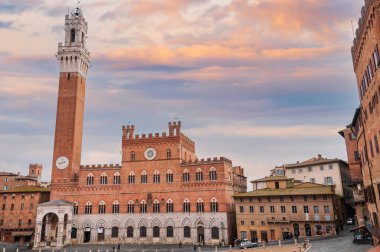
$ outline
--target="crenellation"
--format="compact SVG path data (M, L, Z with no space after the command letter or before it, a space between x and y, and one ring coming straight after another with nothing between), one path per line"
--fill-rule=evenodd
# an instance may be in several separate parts
M157 138L160 137L159 133L155 133L155 137Z
M151 133L149 133L148 136L148 138L153 138L153 134Z
M358 27L355 32L355 37L353 40L353 47L352 45L351 50L353 61L353 62L355 70L357 66L360 58L363 47L363 45L366 40L366 38L365 38L368 34L368 29L370 29L372 19L376 18L376 16L374 12L376 12L380 6L380 1L378 0L366 0L364 5L361 10L361 16L358 21ZM377 5L372 8L367 8L367 6L374 6L372 5Z
M101 164L96 165L92 164L93 165L88 165L89 164L85 165L81 165L80 168L81 169L96 169L113 168L121 168L121 165L119 164L107 164L99 165Z
M232 162L231 160L224 157L215 157L213 158L209 158L205 159L203 158L199 160L200 159L188 160L183 160L181 164L182 165L199 165L206 164L219 163L224 162L230 164L232 164Z

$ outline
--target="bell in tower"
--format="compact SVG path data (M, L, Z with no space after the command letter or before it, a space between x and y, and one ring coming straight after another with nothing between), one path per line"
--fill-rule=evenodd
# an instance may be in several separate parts
M86 47L85 39L87 34L88 26L87 22L86 22L80 9L76 8L72 10L71 15L65 15L65 43L58 43L58 49L57 58L60 62L59 63L61 72L77 72L82 75L85 79L86 77L90 62L90 55Z

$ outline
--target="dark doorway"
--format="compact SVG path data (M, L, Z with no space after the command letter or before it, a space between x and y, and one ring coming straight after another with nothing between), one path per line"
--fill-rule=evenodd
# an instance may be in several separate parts
M253 242L257 242L257 231L253 230L255 231L250 231L251 241Z
M201 243L204 241L204 227L200 226L197 228L197 232L198 242Z
M299 236L300 236L299 225L300 224L295 223L294 225L293 223L294 235L297 240Z
M268 240L267 231L261 231L261 241L264 242L268 242Z
M310 224L305 224L305 235L307 236L311 236L311 229Z
M89 228L85 228L84 233L84 238L83 242L86 243L90 242L91 238L91 229Z

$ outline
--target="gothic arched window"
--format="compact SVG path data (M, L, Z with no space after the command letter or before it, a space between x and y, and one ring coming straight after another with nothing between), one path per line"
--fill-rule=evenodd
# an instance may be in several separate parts
M173 237L174 233L173 235L174 231L173 233L173 227L172 226L168 226L166 229L167 233L167 237Z
M145 226L141 226L143 227L140 227L140 237L146 237L146 232L147 230Z
M120 205L118 201L114 201L112 207L112 213L117 214L115 213L119 213Z
M201 169L199 167L196 172L196 181L203 181L203 173Z
M214 198L213 198L210 203L211 212L218 212L218 203L216 199Z
M75 202L73 204L73 214L76 215L78 214L78 204L79 203Z
M119 228L114 226L113 228L112 226L111 237L113 238L117 238L119 235Z
M158 200L155 200L153 204L153 212L155 213L159 213L160 211L160 204Z
M209 180L213 180L211 181L217 180L217 176L216 169L213 167L212 167L209 172Z
M104 201L102 201L99 203L99 207L98 212L100 214L105 214L106 210L106 206Z
M168 183L172 183L173 181L173 173L170 169L166 174L166 182Z
M217 227L212 227L211 229L212 239L219 239L219 228Z
M153 237L158 238L156 237L160 237L160 228L158 226L154 226L153 229Z
M113 183L116 184L120 184L121 180L120 177L120 173L116 172L114 175L113 179Z
M146 184L148 180L147 178L147 174L144 170L141 174L141 184Z
M153 183L160 183L160 175L158 171L157 170L154 172L153 179Z
M190 238L191 236L191 228L189 226L185 226L184 229L184 237L186 238Z
M93 185L94 183L94 178L92 173L89 173L87 176L87 185Z
M183 171L183 182L189 182L190 178L190 175L188 170L187 169Z
M132 226L128 226L127 229L127 237L133 237L133 232L134 230Z
M134 204L133 200L130 200L128 203L128 213L134 213Z
M140 212L142 213L146 213L147 211L147 204L145 200L142 200L140 204Z
M100 184L104 185L107 184L107 174L106 173L102 173L100 179Z
M204 212L204 203L202 199L200 197L197 201L197 212Z
M166 212L173 212L174 209L173 202L171 199L169 199L166 204Z
M187 199L185 199L183 205L183 212L190 212L191 208L190 210L190 201Z
M85 208L85 214L92 214L92 204L90 201L86 203Z
M130 184L134 184L135 182L135 174L132 172L131 171L128 177L128 183Z

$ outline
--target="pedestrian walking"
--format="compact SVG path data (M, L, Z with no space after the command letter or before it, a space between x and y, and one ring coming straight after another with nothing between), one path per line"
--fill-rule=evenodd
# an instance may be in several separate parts
M179 244L179 248L182 248L182 242L180 240Z

